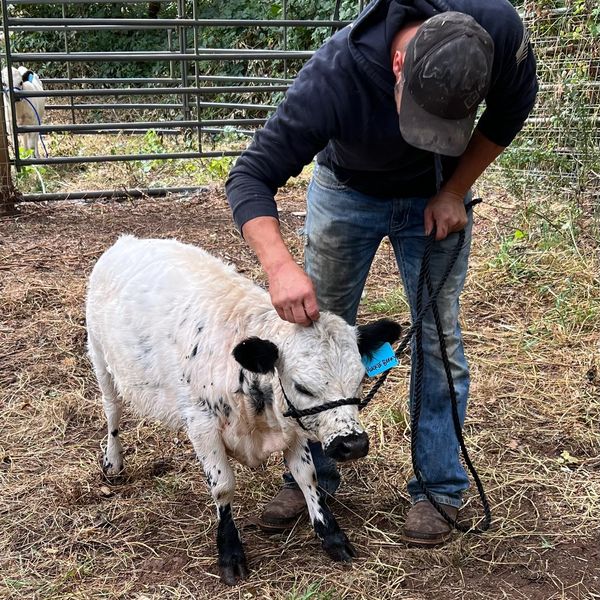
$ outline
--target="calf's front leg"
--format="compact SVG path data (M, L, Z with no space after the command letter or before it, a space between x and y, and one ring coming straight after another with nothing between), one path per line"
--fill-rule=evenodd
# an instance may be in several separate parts
M222 582L228 585L236 585L238 581L247 578L248 572L245 554L239 533L232 516L231 506L235 489L235 477L228 460L224 446L219 436L205 426L199 427L189 423L188 428L188 434L198 458L202 464L211 493L217 507L218 523L217 538L218 560L219 574Z
M339 526L326 502L326 493L318 489L317 477L307 440L299 440L294 445L284 452L284 456L291 473L304 495L313 527L317 536L321 541L323 549L333 560L338 561L350 562L357 555L356 551L345 534Z

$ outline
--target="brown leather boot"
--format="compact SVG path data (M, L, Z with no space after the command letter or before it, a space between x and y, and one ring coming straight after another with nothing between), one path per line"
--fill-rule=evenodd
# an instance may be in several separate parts
M283 487L279 492L265 507L262 513L256 520L256 524L263 530L269 533L277 533L292 528L306 510L306 506L304 497L301 491L295 487Z
M433 546L441 544L447 540L451 534L452 528L438 512L428 500L418 502L411 507L407 515L404 527L401 536L404 542L412 546ZM454 507L446 505L441 506L450 518L456 519L458 513L458 509Z

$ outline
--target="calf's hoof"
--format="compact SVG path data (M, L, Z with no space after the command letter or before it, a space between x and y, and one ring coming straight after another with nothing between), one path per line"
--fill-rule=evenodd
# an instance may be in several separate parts
M322 546L331 559L340 562L351 562L352 558L356 558L358 555L355 549L346 536L342 531L328 536L322 540Z
M227 585L232 586L236 585L238 582L247 578L249 573L244 553L243 550L241 554L236 553L226 557L219 559L219 573L221 582Z
M123 464L122 460L113 462L109 458L105 456L102 463L102 470L105 476L109 478L113 478L118 476L122 474L123 468Z

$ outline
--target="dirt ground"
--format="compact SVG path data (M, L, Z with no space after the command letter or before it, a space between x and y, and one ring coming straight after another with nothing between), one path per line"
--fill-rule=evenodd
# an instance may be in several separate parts
M355 599L502 598L535 600L600 598L600 321L597 264L593 249L573 264L572 253L544 252L523 242L508 245L510 208L503 199L478 207L471 270L462 305L463 327L473 378L466 442L490 499L494 521L486 535L457 535L444 547L431 550L409 549L398 537L409 504L405 484L411 474L406 405L408 358L393 373L364 417L373 448L366 459L342 469L344 483L331 506L361 555L350 567L329 562L306 522L300 522L290 534L269 536L256 529L251 522L279 486L282 468L279 456L257 471L237 466L238 487L234 515L240 526L252 575L235 589L221 586L216 573L215 512L190 444L182 432L174 432L127 412L122 427L127 475L115 485L103 478L99 463L106 432L97 389L85 351L84 299L86 280L96 259L122 233L175 238L199 245L233 263L250 278L264 282L258 264L234 228L221 187L196 197L116 203L23 205L20 217L0 219L0 599L186 598ZM386 313L408 325L390 246L384 242L375 261L359 316L363 322ZM287 187L279 196L284 234L300 261L302 248L298 232L302 225L303 189ZM474 487L469 493L465 516L483 514ZM575 305L566 292L575 289L580 299Z

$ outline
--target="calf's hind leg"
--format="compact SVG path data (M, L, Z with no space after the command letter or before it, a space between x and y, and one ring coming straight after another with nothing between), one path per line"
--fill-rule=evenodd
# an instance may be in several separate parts
M123 470L123 450L119 435L119 424L123 409L123 402L119 396L112 377L107 369L106 362L102 353L94 342L90 335L88 342L90 356L102 396L103 407L107 421L108 437L106 450L103 461L103 472L109 476L115 476Z
M199 415L188 419L188 434L198 458L202 464L213 499L217 507L218 520L217 541L219 574L222 582L228 585L235 585L239 580L244 579L249 575L244 551L240 536L232 516L231 506L235 489L235 477L227 457L225 448L219 436L211 430L212 424L206 421L207 417L204 412Z

